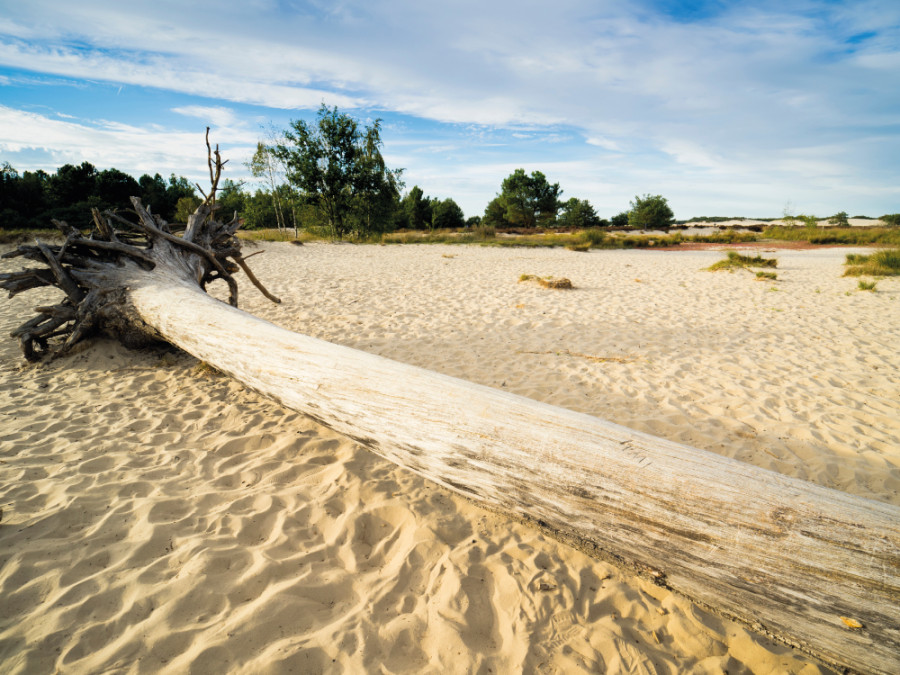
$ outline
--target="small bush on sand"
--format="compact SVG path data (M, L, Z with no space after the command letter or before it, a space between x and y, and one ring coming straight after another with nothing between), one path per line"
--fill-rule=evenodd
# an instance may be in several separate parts
M607 238L607 235L601 230L597 228L593 228L585 230L581 234L581 239L590 246L598 246L603 245Z
M496 228L492 225L477 225L474 229L475 238L481 240L494 239L496 236Z
M733 251L729 251L726 258L715 263L707 269L710 271L715 271L725 269L733 270L734 269L752 267L768 267L773 268L777 267L777 259L758 256L745 256Z
M863 291L876 291L876 282L867 282L861 279L858 282L858 290Z
M573 289L574 287L569 279L565 278L560 278L558 279L551 276L545 277L539 277L535 275L524 274L519 277L519 282L533 281L545 288L558 289Z
M900 275L900 249L882 249L868 256L848 255L846 264L850 266L844 271L844 276L893 276Z
M759 280L768 280L775 281L777 278L777 274L773 272L758 271L756 274L756 278Z
M565 249L579 252L587 252L591 247L590 243L580 243L576 244L575 243L566 245Z

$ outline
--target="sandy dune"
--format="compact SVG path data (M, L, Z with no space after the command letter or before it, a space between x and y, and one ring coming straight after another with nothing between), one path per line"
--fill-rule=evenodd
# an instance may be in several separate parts
M0 594L0 672L93 672L666 673L828 673L801 655L518 524L491 514L376 457L348 440L201 368L187 354L134 353L102 339L61 360L35 366L24 364L12 339L0 340ZM877 293L856 292L856 280L840 278L844 249L779 252L778 283L758 283L749 272L703 272L721 252L513 250L435 246L398 247L271 244L253 262L258 275L285 303L272 306L245 285L243 307L293 330L542 400L867 497L900 505L900 355L900 279L879 280ZM0 302L0 331L5 334L46 298L35 292ZM522 273L568 277L577 289L557 292L517 281Z

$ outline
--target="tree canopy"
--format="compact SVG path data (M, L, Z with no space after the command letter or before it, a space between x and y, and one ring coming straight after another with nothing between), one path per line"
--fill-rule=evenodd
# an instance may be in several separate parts
M597 215L595 210L588 200L582 200L573 197L568 200L562 205L563 211L558 220L559 224L563 226L572 228L583 229L608 226L609 222L601 218Z
M666 199L659 195L646 194L642 197L636 196L631 203L631 210L628 215L628 225L633 228L646 230L659 229L667 230L675 221L674 214Z
M324 218L334 238L340 239L353 229L362 235L384 228L399 200L402 169L390 170L386 166L381 153L380 121L376 120L372 125L361 130L357 121L348 115L323 104L319 109L315 126L300 119L292 122L285 134L285 142L274 147L274 154L284 162L289 182L297 188L305 202L315 207Z
M0 175L0 226L7 229L20 228L31 229L49 227L51 219L63 220L76 227L85 228L91 223L91 208L108 209L131 209L130 197L137 196L157 214L169 221L174 220L177 202L184 197L195 197L194 188L186 178L171 175L167 181L158 174L141 176L138 180L115 168L100 170L86 160L79 165L65 164L52 174L39 170L20 173L8 163L4 163Z
M497 198L489 204L485 214L485 220L491 219L493 222L499 215L499 208L504 209L503 220L512 225L530 228L555 221L559 206L559 198L562 193L558 183L550 184L542 172L534 171L529 175L521 168L516 170L502 182L501 191Z

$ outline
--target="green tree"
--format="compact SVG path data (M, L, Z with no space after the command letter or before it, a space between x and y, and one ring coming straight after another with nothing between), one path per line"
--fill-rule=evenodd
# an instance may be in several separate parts
M196 209L200 205L201 201L197 196L187 196L181 198L178 200L173 218L174 222L179 223L186 224L189 217Z
M359 134L357 122L348 115L340 113L336 107L330 109L323 104L318 111L316 126L311 125L302 120L291 121L291 130L285 131L285 140L293 145L280 145L276 147L276 155L280 157L286 166L288 180L298 188L306 202L315 206L324 213L333 238L340 239L349 231L349 218L353 200L354 172Z
M623 227L627 227L629 223L629 214L626 210L617 214L611 218L610 222L612 227L622 228Z
M287 228L287 221L281 193L278 189L280 183L278 179L277 160L271 148L262 142L258 142L256 151L247 165L254 177L263 179L271 199L277 229L281 231Z
M900 214L884 214L879 219L887 225L890 226L900 226Z
M102 202L105 208L131 208L130 197L140 195L141 189L139 183L132 176L112 167L98 173L95 184L96 193Z
M842 211L837 213L828 220L829 224L837 226L842 226L844 227L849 226L849 220L847 212Z
M96 183L98 175L96 168L87 161L78 166L66 164L59 168L55 175L51 176L49 184L49 196L53 206L62 208L70 206L80 202L86 202L91 197L96 195Z
M391 216L399 204L399 193L403 186L401 178L402 169L392 170L388 169L381 153L383 142L381 138L381 120L375 120L371 126L365 128L358 149L354 174L355 202L355 209L357 216L357 236L364 237L374 232L383 231L391 220Z
M565 227L584 229L607 226L609 223L597 215L595 210L588 200L580 200L576 198L571 198L562 205L563 211L559 218L559 224Z
M515 225L531 228L553 222L556 218L559 206L559 198L562 193L558 183L549 184L544 174L539 171L533 171L529 177L523 169L517 169L502 182L499 198L506 210L505 219Z
M507 210L504 200L499 196L488 203L483 217L482 224L489 227L500 228L508 228L511 224L506 218Z
M432 225L434 229L456 229L464 227L466 223L463 211L453 199L448 198L435 204L432 217Z
M218 217L224 222L230 222L236 213L239 218L243 215L247 198L247 194L243 192L241 183L237 183L230 179L226 179L222 187L219 188L216 198L216 204L218 207Z
M660 229L667 230L675 221L674 214L666 199L659 195L646 194L642 197L638 196L630 203L632 207L628 215L628 226L634 228L648 230Z
M423 190L417 185L415 185L403 199L401 203L401 207L407 217L408 225L411 229L424 229L431 226L432 222L432 200L424 195Z

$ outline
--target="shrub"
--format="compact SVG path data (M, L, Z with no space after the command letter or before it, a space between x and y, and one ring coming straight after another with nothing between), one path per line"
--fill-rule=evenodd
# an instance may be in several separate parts
M560 278L558 279L551 276L545 277L539 277L535 275L523 274L519 277L519 282L534 281L545 288L558 289L573 289L574 287L570 280L566 278Z
M478 224L474 228L475 237L482 240L491 239L496 238L496 230L495 226L491 225Z
M876 282L867 282L861 279L858 282L858 289L862 291L870 291L874 292L876 289Z
M758 271L756 274L756 278L759 280L771 280L773 281L777 279L777 274L773 272Z
M751 267L777 267L777 259L771 258L766 258L758 255L753 257L742 255L734 251L729 251L726 258L715 263L707 269L710 271L715 271L723 269L731 269Z
M900 275L900 248L896 249L882 249L868 256L853 256L854 261L850 260L851 256L847 255L847 264L851 266L844 272L844 276L895 276Z
M590 245L595 246L599 246L603 244L607 237L606 233L599 229L595 228L591 228L581 232L581 238Z

